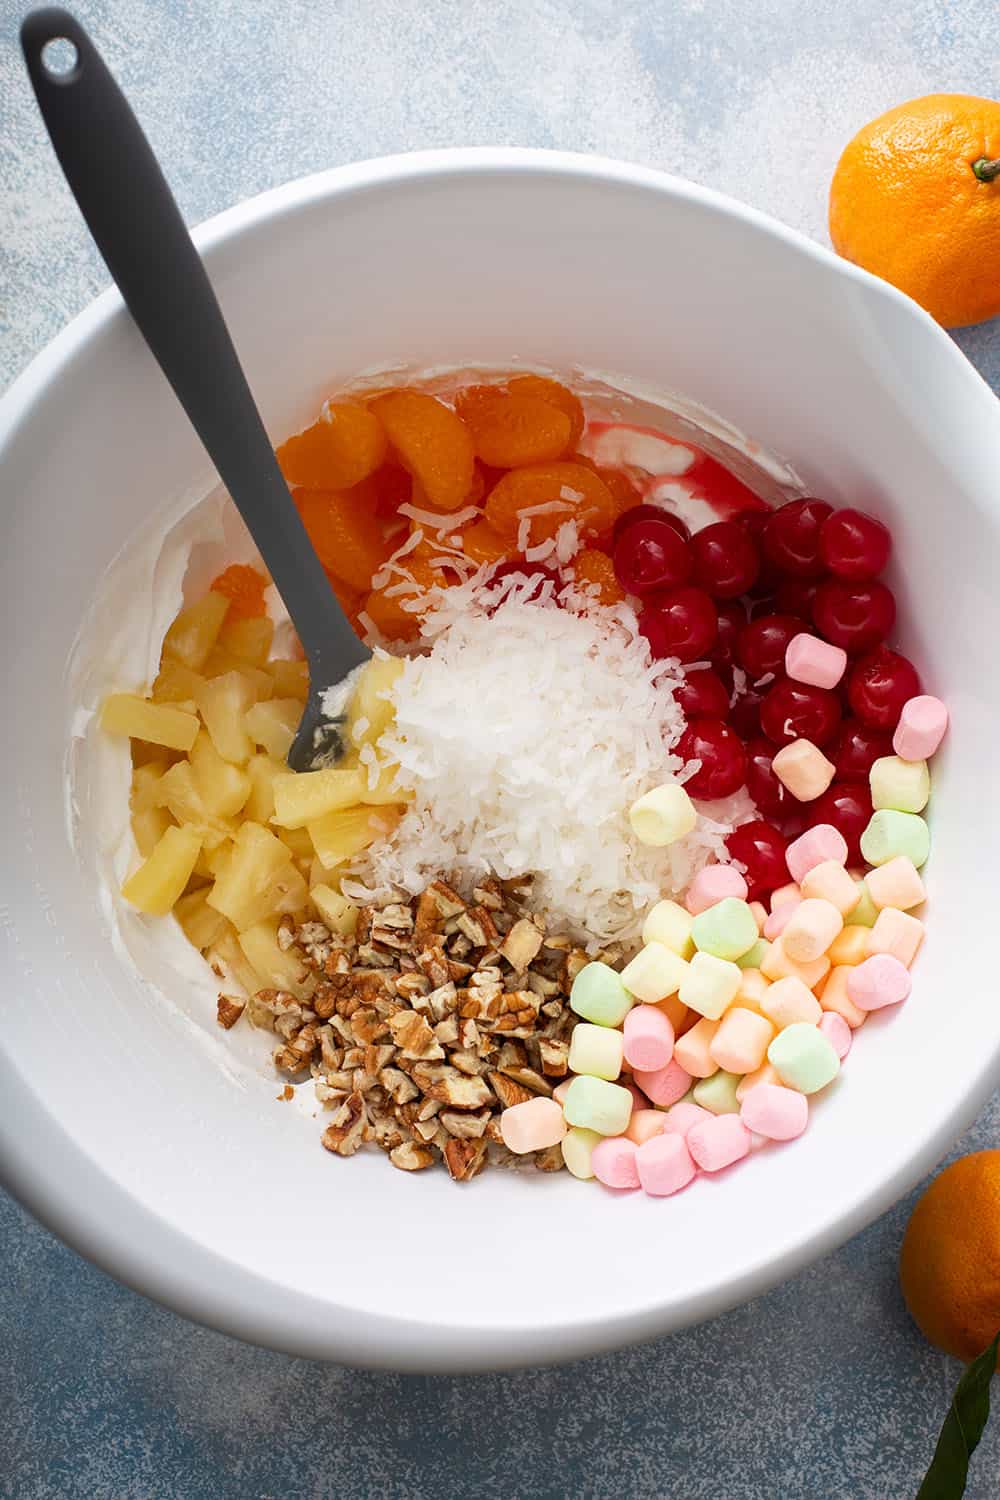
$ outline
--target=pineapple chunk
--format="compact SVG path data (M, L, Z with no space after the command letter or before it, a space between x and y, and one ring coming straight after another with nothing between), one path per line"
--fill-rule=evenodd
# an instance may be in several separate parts
M391 762L381 767L375 786L370 786L368 780L368 768L364 767L364 782L360 800L365 804L374 805L397 804L414 799L414 788L400 786L396 785L399 768L398 762Z
M164 760L146 762L133 768L130 798L130 808L133 813L142 812L162 805L160 797L160 784L162 776L168 771L170 765Z
M194 875L210 882L218 878L227 868L232 856L233 841L227 838L211 848L204 846L194 870Z
M174 765L160 778L158 804L167 808L178 823L191 826L200 836L207 847L214 848L224 839L234 837L236 830L235 824L212 813L204 802L190 762L184 759Z
M376 742L393 719L394 709L386 696L403 670L404 663L397 657L374 656L361 671L350 706L347 733L347 740L357 745Z
M226 922L224 934L217 939L205 955L213 970L219 978L236 983L249 997L268 987L262 976L258 975L247 959L235 934Z
M189 751L197 735L198 723L196 716L173 707L157 704L133 694L113 694L105 700L101 713L101 728L111 735L124 735L179 751Z
M311 888L321 884L329 884L330 873L322 864L314 852L307 875L308 883Z
M293 829L276 828L278 836L292 854L293 858L303 869L307 870L314 855L313 845L306 829Z
M235 656L216 647L203 668L203 676L208 679L214 679L230 673L237 672L244 676L252 686L254 695L253 701L263 701L272 697L274 693L274 682L270 674L259 668L245 663Z
M316 771L299 773L290 772L275 778L273 785L275 804L274 823L290 829L302 828L329 812L357 805L362 799L362 790L366 778L360 770L325 769Z
M273 640L274 624L267 616L230 620L224 624L218 639L218 646L242 663L255 667L263 667L267 661Z
M302 715L302 705L298 699L275 699L265 702L259 702L247 712L246 719L247 730L257 745L261 746L277 760L284 761L299 725Z
M293 948L283 951L277 941L277 919L271 919L260 922L245 930L239 935L239 944L253 969L265 981L265 987L285 990L301 999L316 986L302 960L301 951Z
M167 829L174 824L170 815L165 809L154 806L148 806L132 813L131 824L134 839L139 852L143 859L149 858L157 844Z
M356 807L331 812L307 825L317 856L327 871L350 859L379 839L389 834L399 821L402 810L396 807Z
M174 915L191 944L201 951L212 946L229 928L229 924L219 912L208 906L205 891L196 891L180 898L174 907Z
M165 660L177 661L197 672L201 670L217 639L229 606L229 600L210 590L202 600L180 612L167 632L163 645L163 656Z
M357 907L347 898L326 884L318 884L313 886L310 892L310 898L320 917L332 931L343 936L352 936L357 924L359 912Z
M162 666L152 685L151 694L154 702L176 704L189 703L193 706L197 700L197 693L204 680L201 674L179 662L167 660Z
M201 838L192 828L167 827L153 850L136 872L126 880L122 887L122 896L139 910L151 915L166 915L183 893L193 871L201 846Z
M303 876L293 863L291 852L275 835L260 825L247 822L238 831L229 863L217 878L207 898L209 905L222 912L240 932L272 915L301 910L308 902L308 890Z
M223 759L216 749L208 732L203 729L199 733L189 757L196 785L204 803L210 813L221 818L230 818L242 809L250 795L252 784L247 772Z
M254 745L245 725L245 714L255 702L254 684L243 673L231 672L206 681L198 696L198 706L205 725L220 756L224 759L238 765L245 765L254 751Z
M266 663L266 669L273 679L275 695L280 698L294 698L302 702L307 701L309 690L309 673L308 664L303 660L293 660L277 659Z
M263 824L268 824L274 812L274 798L273 783L276 777L287 774L287 768L283 763L265 754L256 754L248 761L247 770L251 783L251 791L244 808L245 816L252 821Z

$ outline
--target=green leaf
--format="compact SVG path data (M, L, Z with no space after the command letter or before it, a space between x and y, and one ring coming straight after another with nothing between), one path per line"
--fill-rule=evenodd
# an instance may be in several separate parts
M968 1477L969 1461L980 1440L990 1412L990 1382L997 1365L1000 1336L999 1330L992 1342L967 1368L959 1381L941 1432L930 1467L915 1500L958 1500L964 1495Z

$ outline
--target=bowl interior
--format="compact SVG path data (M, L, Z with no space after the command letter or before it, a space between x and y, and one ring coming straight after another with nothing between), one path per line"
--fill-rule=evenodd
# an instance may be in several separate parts
M7 533L0 604L11 652L3 764L11 825L3 879L5 1010L0 1145L9 1182L58 1231L132 1283L207 1321L292 1350L408 1366L485 1365L567 1357L718 1311L845 1237L907 1186L968 1120L996 1073L1000 1010L983 988L996 892L983 858L997 822L989 683L1000 614L992 573L999 522L993 497L1000 409L945 337L905 300L756 216L652 173L541 154L459 153L351 168L280 191L223 217L201 237L210 271L274 440L305 421L329 389L374 365L512 364L612 372L702 404L793 465L811 493L875 511L894 529L900 640L953 711L953 730L934 782L929 931L911 999L899 1014L872 1018L804 1138L666 1202L613 1194L568 1178L492 1173L460 1189L441 1174L394 1173L381 1156L334 1160L318 1147L318 1122L277 1101L277 1079L238 1065L201 996L167 975L167 997L136 979L113 952L92 871L68 840L63 763L72 714L65 674L74 638L99 589L110 608L130 590L127 573L101 585L108 565L141 524L214 484L208 463L131 323L110 297L79 320L6 399Z

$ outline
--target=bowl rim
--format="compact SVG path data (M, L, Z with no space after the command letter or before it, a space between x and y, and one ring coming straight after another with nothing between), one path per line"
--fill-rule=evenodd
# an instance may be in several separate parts
M982 1106L1000 1078L1000 1055L983 1059L962 1097L891 1175L813 1232L792 1241L780 1255L752 1264L723 1288L711 1287L689 1299L682 1309L654 1301L640 1312L587 1317L511 1340L493 1330L403 1320L340 1307L335 1329L322 1315L325 1304L305 1293L269 1297L270 1281L221 1256L138 1203L44 1111L9 1057L0 1049L0 1073L6 1104L0 1124L0 1180L30 1212L69 1246L135 1290L203 1325L281 1351L375 1368L417 1371L482 1371L564 1361L651 1339L727 1310L763 1292L841 1244L881 1214L937 1162ZM490 173L548 174L621 184L691 202L746 224L814 261L826 274L846 277L922 321L968 387L968 399L982 402L997 424L1000 406L989 386L941 327L904 294L770 216L716 191L652 168L598 156L528 148L461 147L381 157L331 168L268 190L212 217L192 232L198 249L207 255L237 240L244 232L321 200L422 179ZM109 326L128 315L114 287L95 297L27 366L0 398L0 451L58 376Z

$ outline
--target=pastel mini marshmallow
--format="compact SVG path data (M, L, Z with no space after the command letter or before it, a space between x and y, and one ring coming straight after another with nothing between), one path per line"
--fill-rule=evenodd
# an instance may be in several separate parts
M764 929L764 936L768 941L773 942L782 935L795 910L801 905L802 898L797 897L784 902L771 912L767 918Z
M867 1018L867 1012L856 1006L849 996L847 988L849 977L854 970L855 965L841 965L833 969L819 992L820 1005L825 1013L837 1014L843 1019L852 1031L861 1027Z
M772 758L771 768L775 776L799 802L813 802L828 789L834 778L836 768L816 745L806 739L799 738L782 747Z
M661 1106L669 1106L684 1096L691 1085L693 1076L677 1055L677 1047L675 1044L675 1056L663 1067L654 1071L635 1070L633 1076L639 1088L652 1103Z
M649 791L632 804L628 815L631 828L637 839L643 844L654 847L664 847L687 836L696 826L697 814L689 795L679 783L673 782L663 784Z
M909 968L912 964L924 938L925 928L923 922L909 914L889 907L881 911L872 928L864 931L867 940L865 958L882 954L890 955Z
M658 1109L634 1109L625 1133L629 1140L638 1145L662 1132L665 1128L666 1112Z
M572 1077L567 1077L560 1082L553 1090L552 1097L561 1107L564 1103L566 1095L573 1081Z
M761 1002L771 983L756 969L749 969L742 972L740 989L733 1004L751 1010L762 1015Z
M553 1099L539 1096L503 1110L500 1117L500 1129L503 1142L514 1154L524 1154L559 1144L565 1137L567 1128L562 1109Z
M710 1112L690 1100L680 1100L660 1116L664 1132L686 1135L688 1129L700 1120L707 1119Z
M791 901L796 901L801 898L801 892L799 884L793 881L775 889L772 893L770 899L770 909L773 913L781 906Z
M833 1011L825 1011L818 1024L818 1029L830 1042L842 1063L850 1051L853 1034L846 1020L840 1015Z
M571 1175L581 1180L591 1180L594 1176L591 1161L593 1149L604 1138L596 1132L578 1127L573 1127L568 1129L561 1143L561 1149L564 1162Z
M703 1017L713 1020L718 1019L735 997L740 987L741 972L735 963L706 952L698 951L690 962L678 992L680 1000Z
M684 1140L694 1162L703 1171L711 1173L721 1170L746 1156L750 1149L750 1134L737 1113L726 1113L714 1116L691 1127Z
M834 1048L826 1036L822 1035L815 1024L795 1023L781 1030L769 1046L768 1059L775 1067L783 1084L807 1094L816 1092L828 1085L839 1072L840 1061Z
M847 984L848 996L858 1008L867 1012L898 1004L908 998L912 987L912 981L907 967L891 954L878 953L870 957L851 971Z
M713 1075L696 1083L693 1090L693 1100L700 1107L714 1115L738 1113L739 1106L736 1096L736 1089L740 1081L740 1075L720 1069Z
M674 1042L674 1029L666 1015L655 1005L642 1004L637 1006L627 1015L623 1024L623 1056L630 1066L648 1072L654 1072L668 1064L672 1057ZM569 1065L573 1070L571 1037L571 1059Z
M877 915L877 909L872 900L864 875L860 875L856 872L850 872L858 890L858 902L845 917L845 925L853 925L869 928L874 925Z
M810 870L803 878L801 890L803 899L818 899L828 901L845 918L858 904L861 894L858 884L842 865L834 860L827 860Z
M765 938L759 938L756 942L743 954L734 961L741 970L752 969L759 969L764 957L771 946Z
M936 752L947 730L949 717L947 708L941 700L931 695L918 695L904 704L893 738L893 748L897 756L908 761L926 760Z
M760 1084L764 1083L779 1086L783 1086L776 1070L771 1063L765 1061L763 1065L752 1073L745 1075L736 1088L736 1096L737 1102L741 1102L750 1090Z
M880 810L890 809L913 814L921 813L927 805L930 795L930 778L926 760L908 761L894 755L875 760L870 768L869 779L873 808Z
M759 940L759 933L755 919L747 902L738 898L729 896L723 898L699 913L693 920L692 935L697 950L734 963L745 955Z
M842 679L847 663L847 652L811 634L803 632L793 638L787 646L785 656L785 671L787 676L796 681L831 690Z
M773 982L787 977L800 978L807 988L814 989L825 977L831 966L830 960L825 954L808 962L797 962L790 957L784 945L784 934L771 945L760 967L762 975Z
M595 1177L606 1186L618 1189L633 1189L641 1186L636 1162L637 1148L635 1143L626 1136L604 1138L594 1146L591 1156L591 1166Z
M633 1114L638 1110L650 1109L650 1100L645 1094L635 1083L634 1078L623 1072L618 1081L622 1087L627 1088L632 1098L632 1106ZM623 1061L623 1068L626 1066Z
M641 948L621 972L621 981L624 987L634 999L648 1003L653 1003L677 992L688 971L688 963L672 950L657 941L651 941Z
M906 855L919 870L926 861L930 851L930 830L922 816L892 809L876 810L860 839L861 854L870 865L881 866L900 855Z
M747 1129L770 1140L787 1141L799 1137L808 1125L809 1107L807 1096L795 1089L763 1083L749 1090L742 1100L740 1118Z
M794 910L782 936L785 953L796 963L809 963L823 956L843 927L843 916L831 902L821 898L805 898Z
M625 988L620 973L601 961L593 961L583 966L573 980L570 992L570 1008L584 1020L603 1026L619 1027L633 1004L632 996Z
M678 903L671 900L664 900L655 904L648 913L645 919L642 932L642 940L646 945L657 941L686 960L693 955L694 947L691 932L693 919L690 913Z
M635 1161L640 1184L646 1193L653 1196L669 1196L686 1187L696 1175L697 1169L687 1146L685 1137L676 1133L661 1133L637 1147Z
M613 1081L618 1080L623 1060L623 1033L615 1029L580 1021L574 1028L570 1040L568 1067L572 1073Z
M716 1071L718 1065L711 1056L711 1044L719 1024L717 1020L703 1018L675 1041L673 1062L681 1067L690 1078L706 1078Z
M829 824L818 824L809 829L788 845L786 852L786 862L793 881L800 883L806 874L817 865L830 859L846 866L849 851L846 841L838 829Z
M724 1015L709 1046L710 1057L725 1071L742 1076L761 1066L765 1059L767 1048L775 1033L775 1026L767 1017L752 1010L734 1004Z
M674 995L655 1002L656 1008L662 1011L669 1021L676 1035L684 1024L689 1014L686 1006L681 1003L678 996Z
M689 887L684 899L685 908L694 917L725 898L730 897L745 901L748 893L745 877L731 865L717 864L707 865L696 874Z
M790 976L774 982L761 1002L762 1012L774 1029L779 1031L787 1026L802 1022L817 1025L822 1013L821 1005L811 990L798 977Z
M852 966L860 963L869 953L868 945L870 929L862 926L845 926L827 950L827 954L833 966Z
M882 865L871 870L866 877L866 884L874 905L880 910L890 907L904 912L926 900L926 891L919 872L907 856L899 855Z
M630 1091L616 1083L580 1074L574 1077L563 1102L563 1113L567 1124L597 1131L601 1135L613 1136L623 1134L627 1127L632 1112L633 1100Z

